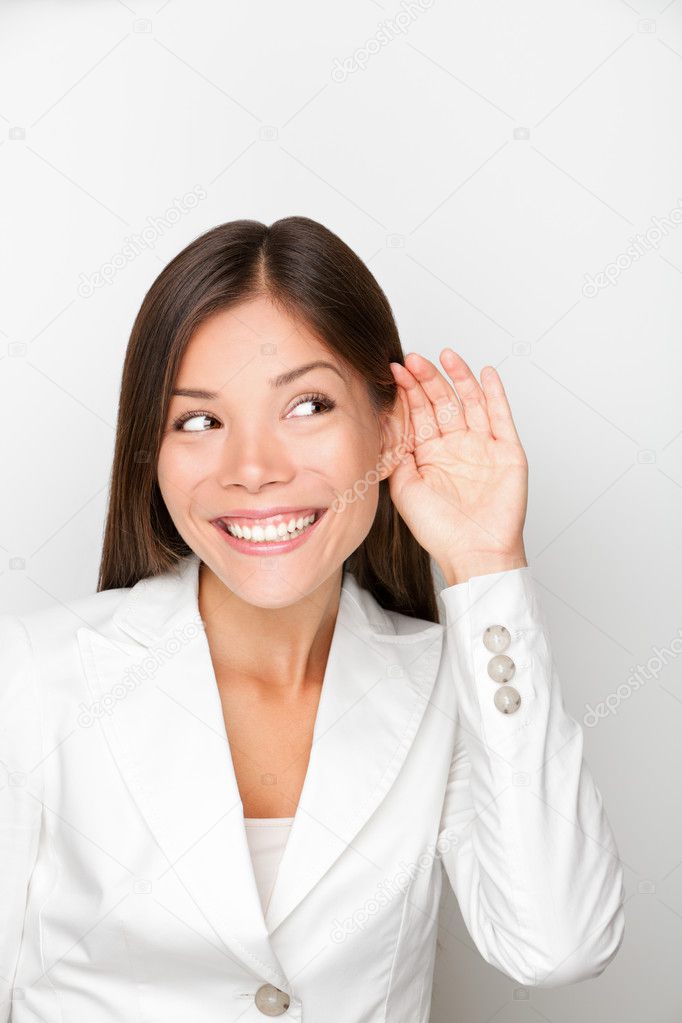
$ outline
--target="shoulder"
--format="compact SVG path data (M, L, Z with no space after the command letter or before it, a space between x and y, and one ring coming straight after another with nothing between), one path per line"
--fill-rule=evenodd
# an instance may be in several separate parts
M67 604L55 601L43 608L22 613L0 613L0 658L5 672L11 667L35 656L52 657L75 643L77 630L84 626L98 630L109 621L128 592L128 587L79 596Z
M343 590L348 596L351 603L362 618L367 628L376 636L413 638L421 635L432 636L443 631L443 625L439 622L434 622L383 607L369 590L361 586L353 574L349 571L344 573Z
M68 605L56 602L37 610L19 613L0 613L0 745L9 759L39 761L46 715L57 720L64 707L70 707L81 683L80 653L76 632L82 627L100 628L110 619L128 590L120 589L100 592L73 599Z
M402 636L412 636L430 631L435 634L443 630L442 624L412 616L401 612L393 611L382 608L383 615L388 629L395 635Z

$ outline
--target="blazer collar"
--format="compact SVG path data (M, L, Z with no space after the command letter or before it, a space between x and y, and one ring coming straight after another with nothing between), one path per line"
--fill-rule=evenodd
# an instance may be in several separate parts
M198 608L199 557L192 552L171 571L141 580L131 587L113 615L97 628L80 627L77 636L94 707L107 708L97 718L122 778L173 871L216 936L236 958L258 975L292 994L275 950L277 930L343 853L357 855L352 841L383 801L408 754L432 692L441 655L442 626L386 611L349 571L344 572L340 600L320 698L305 781L266 916L262 913L243 820L243 812L209 648Z

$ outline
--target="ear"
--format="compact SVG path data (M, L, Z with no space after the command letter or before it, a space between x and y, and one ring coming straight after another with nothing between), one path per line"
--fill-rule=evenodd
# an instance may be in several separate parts
M410 436L410 415L408 402L404 391L401 387L397 387L397 394L393 407L380 416L381 440L381 448L378 471L380 479L388 478L392 473L407 450L411 451Z

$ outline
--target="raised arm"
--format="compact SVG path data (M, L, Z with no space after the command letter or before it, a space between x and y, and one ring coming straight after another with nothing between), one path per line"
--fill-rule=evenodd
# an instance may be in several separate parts
M485 960L524 985L558 986L598 976L616 954L624 935L623 872L614 838L599 791L583 755L582 727L566 712L548 631L529 567L478 576L440 591L446 611L443 666L451 673L458 703L457 734L438 838L442 861L471 937Z
M480 384L464 360L449 348L439 354L449 380L427 359L412 352L404 364L391 363L401 401L394 414L402 414L403 439L389 483L393 500L412 533L438 564L448 585L440 592L446 611L442 669L450 674L457 696L456 736L439 837L442 860L472 938L485 959L522 984L555 986L598 975L618 950L624 931L622 867L600 794L583 756L583 736L579 724L566 712L546 626L525 554L522 532L526 514L528 466L500 377L493 367L483 367Z

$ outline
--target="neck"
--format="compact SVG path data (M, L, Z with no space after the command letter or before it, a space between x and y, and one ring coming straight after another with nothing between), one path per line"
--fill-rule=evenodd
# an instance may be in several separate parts
M334 574L309 595L286 607L280 608L264 608L248 603L227 587L203 561L200 566L198 597L199 610L204 623L211 656L216 672L229 683L230 676L252 682L263 696L294 698L312 686L319 686L324 675L340 600L342 572Z

